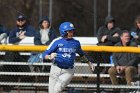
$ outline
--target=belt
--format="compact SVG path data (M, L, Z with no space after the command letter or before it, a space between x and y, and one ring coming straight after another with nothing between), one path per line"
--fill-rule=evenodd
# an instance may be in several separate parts
M60 66L55 62L52 63L62 69L73 69L73 67L68 67Z

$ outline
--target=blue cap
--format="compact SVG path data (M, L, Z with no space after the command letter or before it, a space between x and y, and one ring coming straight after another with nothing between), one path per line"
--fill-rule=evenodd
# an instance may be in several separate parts
M17 18L17 20L20 19L26 20L26 17L22 15L19 15Z

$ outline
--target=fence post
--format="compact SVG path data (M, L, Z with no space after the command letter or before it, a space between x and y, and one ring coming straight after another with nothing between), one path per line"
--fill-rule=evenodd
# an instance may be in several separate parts
M97 93L100 93L100 61L98 61L97 64Z

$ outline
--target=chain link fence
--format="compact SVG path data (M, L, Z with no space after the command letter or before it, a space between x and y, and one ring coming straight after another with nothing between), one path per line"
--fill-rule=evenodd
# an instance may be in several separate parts
M39 62L29 63L27 62L30 57L31 53L32 52L23 52L5 51L1 51L0 54L0 93L47 93L48 91L48 81L51 62ZM118 77L121 81L122 82L118 85L112 85L110 79L108 72L108 68L114 65L110 63L110 61L109 57L111 53L103 52L87 52L87 54L90 59L96 67L94 72L91 72L88 66L85 62L80 61L80 57L77 57L75 64L75 73L73 78L71 82L63 92L66 93L108 93L112 91L114 90L112 89L117 89L121 92L124 93L139 93L140 86L139 83L139 76L137 76L135 80L137 82L133 82L133 86L127 86L125 81L123 77L118 76Z

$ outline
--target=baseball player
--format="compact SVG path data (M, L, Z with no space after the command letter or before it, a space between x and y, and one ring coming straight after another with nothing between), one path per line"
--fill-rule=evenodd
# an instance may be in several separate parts
M75 30L74 25L70 22L65 22L61 24L59 28L61 36L61 37L58 38L53 40L46 51L42 54L42 56L44 59L48 59L53 61L53 63L51 67L49 81L49 93L61 93L65 86L69 84L70 80L71 81L74 74L74 61L76 57L76 53L78 53L82 59L84 61L88 63L90 67L91 70L95 69L94 68L91 63L85 55L86 54L82 51L81 46L79 41L74 39L73 37Z

